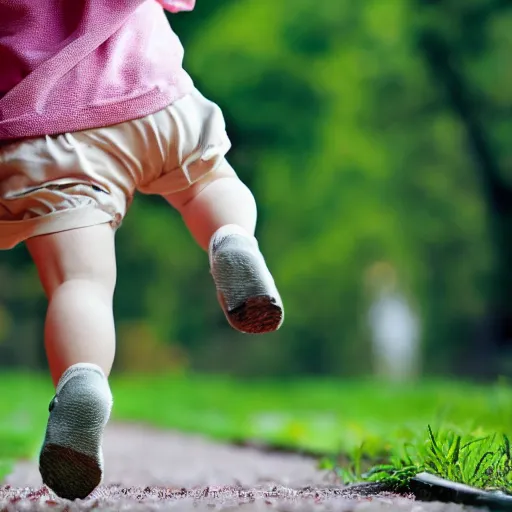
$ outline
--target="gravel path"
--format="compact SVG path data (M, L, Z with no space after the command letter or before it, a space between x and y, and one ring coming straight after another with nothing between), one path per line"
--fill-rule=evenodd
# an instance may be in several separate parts
M315 460L297 455L265 453L256 449L229 446L197 437L153 429L136 425L112 424L107 428L104 445L106 471L104 485L97 489L87 500L72 502L59 499L42 486L35 461L20 462L0 489L0 511L23 510L65 510L69 512L83 510L241 510L245 512L272 510L300 512L309 510L351 512L470 512L478 509L435 503L423 503L391 495L368 496L354 495L333 482L331 475L316 469Z

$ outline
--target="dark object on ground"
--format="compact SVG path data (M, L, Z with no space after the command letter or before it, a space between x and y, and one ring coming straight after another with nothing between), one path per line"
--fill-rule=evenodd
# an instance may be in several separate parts
M486 507L494 512L512 512L512 497L503 493L485 491L465 485L457 483L426 473L420 473L410 481L410 489L417 499L425 501L439 501L456 503L478 507Z

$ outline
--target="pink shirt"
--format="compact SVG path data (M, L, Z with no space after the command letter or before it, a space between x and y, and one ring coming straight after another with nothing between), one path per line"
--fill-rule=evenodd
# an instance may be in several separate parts
M195 0L0 0L0 139L20 138L54 134L110 125L145 116L161 109L193 90L192 80L182 68L183 50L181 43L170 27L162 7L172 12L194 9Z

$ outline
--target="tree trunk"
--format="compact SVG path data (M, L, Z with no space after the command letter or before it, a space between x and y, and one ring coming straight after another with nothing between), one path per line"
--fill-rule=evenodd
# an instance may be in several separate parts
M497 370L497 356L505 347L510 348L512 341L512 273L511 269L512 257L512 188L503 178L484 126L477 113L474 101L471 96L470 87L456 63L455 53L440 33L434 29L426 29L420 34L419 45L431 74L443 89L449 106L458 116L464 127L468 144L474 159L474 170L477 174L481 184L488 215L488 223L494 246L494 252L497 262L493 278L490 316L491 320L490 339L484 340L477 355L484 358L480 362L480 366L484 366L486 360L491 374Z

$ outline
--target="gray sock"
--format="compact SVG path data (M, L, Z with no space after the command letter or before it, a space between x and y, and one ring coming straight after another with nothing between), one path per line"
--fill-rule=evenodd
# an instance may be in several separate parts
M239 331L254 334L274 331L281 326L284 316L283 305L273 278L259 249L257 241L240 227L233 225L227 225L219 229L212 237L209 248L209 255L211 271L217 290L219 301L230 324Z
M40 469L44 483L60 496L70 499L84 498L100 483L103 472L103 462L101 446L104 429L109 418L112 406L112 395L105 375L97 365L82 363L71 366L65 371L58 383L55 396L50 403L50 413L45 438L40 456Z

